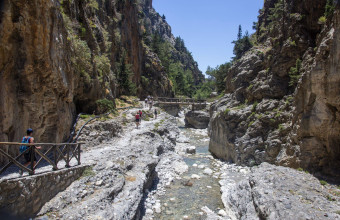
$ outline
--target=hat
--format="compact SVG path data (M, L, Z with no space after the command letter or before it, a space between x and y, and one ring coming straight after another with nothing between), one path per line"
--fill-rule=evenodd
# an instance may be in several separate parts
M27 134L29 134L33 132L33 129L32 128L28 128L27 130Z

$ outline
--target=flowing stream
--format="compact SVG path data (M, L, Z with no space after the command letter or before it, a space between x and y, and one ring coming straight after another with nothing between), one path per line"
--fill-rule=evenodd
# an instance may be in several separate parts
M216 213L223 208L223 204L221 200L221 196L218 175L219 169L214 164L216 161L211 155L208 150L209 140L206 130L202 130L185 128L183 124L179 118L179 126L183 135L189 138L189 144L196 147L196 154L189 155L187 154L183 155L185 163L189 166L189 170L183 174L180 178L174 180L174 182L166 189L166 193L158 198L163 205L163 209L161 213L155 213L155 219L205 219L204 212L200 209L205 206ZM214 173L210 175L204 174L203 171L207 168L211 169ZM199 179L192 178L192 174L199 175Z

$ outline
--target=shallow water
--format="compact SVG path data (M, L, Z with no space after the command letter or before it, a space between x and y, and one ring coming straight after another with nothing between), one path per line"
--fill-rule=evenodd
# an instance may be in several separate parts
M218 179L212 176L203 174L204 168L216 169L212 164L213 159L210 156L208 149L209 140L205 130L197 130L180 127L185 136L189 138L190 142L189 144L196 146L196 154L192 155L185 155L184 160L189 167L189 170L182 175L181 179L177 179L166 189L166 193L159 197L160 202L162 205L162 212L158 214L155 212L155 219L160 219L164 220L169 219L182 219L184 215L191 219L205 219L201 208L205 206L216 212L223 207ZM192 174L200 175L201 179L192 179L190 178ZM189 181L193 186L184 186ZM198 168L199 165L204 165L203 169ZM192 166L197 163L197 167Z

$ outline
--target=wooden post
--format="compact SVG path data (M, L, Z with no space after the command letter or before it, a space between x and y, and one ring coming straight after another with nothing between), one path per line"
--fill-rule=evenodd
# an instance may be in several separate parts
M69 168L70 167L69 163L70 161L69 157L70 159L69 154L70 152L69 145L67 145L66 148L67 153L66 158L66 166L64 167Z
M31 147L30 151L31 159L30 168L31 166L31 172L30 170L29 175L33 175L34 173L34 168L35 154L35 146L31 146L30 149Z
M53 145L54 162L57 167L58 159L56 147L59 147L55 145ZM53 170L58 170L54 168L53 168Z
M81 163L80 159L82 158L80 158L81 150L81 144L78 144L78 165L82 164Z

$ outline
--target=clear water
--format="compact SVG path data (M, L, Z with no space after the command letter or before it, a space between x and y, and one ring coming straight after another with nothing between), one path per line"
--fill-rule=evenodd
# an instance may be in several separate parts
M182 175L180 180L175 180L166 190L165 195L159 197L162 207L162 212L158 214L155 212L155 219L167 220L174 219L182 219L185 215L190 219L205 219L205 216L200 215L204 212L200 209L205 206L216 212L224 207L221 200L220 185L219 187L218 179L208 175L203 174L203 169L191 166L194 164L202 165L213 170L212 159L206 156L210 155L208 148L209 140L207 136L192 129L180 128L183 133L184 131L184 135L190 138L190 144L196 146L196 155L188 155L183 159L189 167L189 170ZM192 174L198 174L202 179L192 179L190 178ZM192 186L185 186L184 183L187 183L189 180L192 184Z

